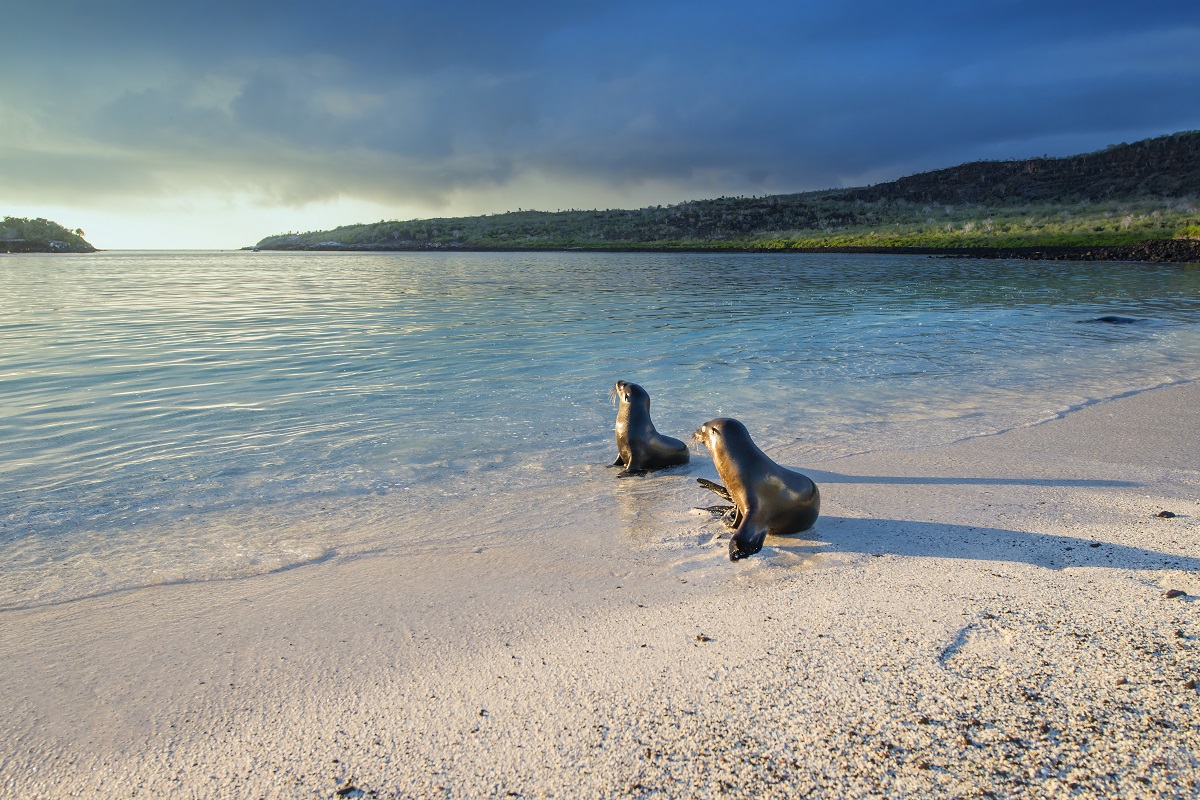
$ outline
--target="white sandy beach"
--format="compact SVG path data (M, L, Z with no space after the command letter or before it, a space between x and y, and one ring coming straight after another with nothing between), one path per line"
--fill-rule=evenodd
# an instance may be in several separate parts
M428 536L461 535L462 548L358 556L246 580L162 586L0 615L0 795L13 798L584 797L1177 797L1200 793L1200 618L1200 384L1190 383L1096 404L1044 424L942 447L862 454L811 465L769 454L812 475L823 489L822 517L808 538L769 538L761 555L731 565L721 523L688 507L712 502L681 476L660 475L621 483L599 468L584 476L600 487L589 503L530 495L524 515L480 505L475 515L433 521ZM649 528L673 530L665 545L643 546L637 534ZM515 527L535 531L517 543L487 533Z

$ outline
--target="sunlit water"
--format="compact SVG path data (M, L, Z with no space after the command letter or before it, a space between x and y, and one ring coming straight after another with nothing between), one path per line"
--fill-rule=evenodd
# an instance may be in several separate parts
M617 377L641 383L650 393L657 428L681 439L714 415L738 416L766 451L783 447L800 466L850 452L935 444L1036 423L1088 402L1200 376L1200 270L1197 266L967 260L901 256L556 254L340 254L111 252L84 256L0 255L0 608L28 606L156 583L247 576L358 550L439 546L438 519L462 514L480 484L587 498L601 465L615 458L609 388ZM1140 318L1130 326L1086 322L1106 313Z

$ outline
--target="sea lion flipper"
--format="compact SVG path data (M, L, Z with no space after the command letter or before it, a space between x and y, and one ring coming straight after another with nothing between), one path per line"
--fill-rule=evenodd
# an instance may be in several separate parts
M736 561L755 554L761 551L767 531L764 529L754 530L749 526L744 524L739 526L731 538L729 544L729 557L731 561Z
M697 483L703 487L717 494L727 500L733 503L733 498L725 487L712 481L702 478L697 478Z

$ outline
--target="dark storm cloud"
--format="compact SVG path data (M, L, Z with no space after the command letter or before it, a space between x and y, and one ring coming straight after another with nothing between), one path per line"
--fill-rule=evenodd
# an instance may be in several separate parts
M236 187L291 204L340 195L436 203L450 192L500 186L530 171L563 185L633 187L648 181L677 188L677 199L713 192L791 191L882 179L968 160L1079 152L1123 140L1200 127L1200 109L1191 99L1200 74L1200 11L1191 3L956 2L688 3L537 3L253 2L166 3L125 0L104 4L21 0L5 13L8 27L32 34L8 39L0 67L19 78L0 89L0 177L33 192L163 192L195 185Z

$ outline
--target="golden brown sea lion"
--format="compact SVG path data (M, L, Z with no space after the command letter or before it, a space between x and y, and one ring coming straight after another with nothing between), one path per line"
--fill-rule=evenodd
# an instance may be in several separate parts
M756 446L742 422L729 418L716 418L702 425L693 435L695 440L704 444L711 453L717 470L725 487L700 478L699 483L732 502L734 506L726 516L726 524L735 530L729 545L730 560L736 561L759 552L767 534L782 535L800 532L811 528L819 516L820 495L816 484L805 475L778 465Z

